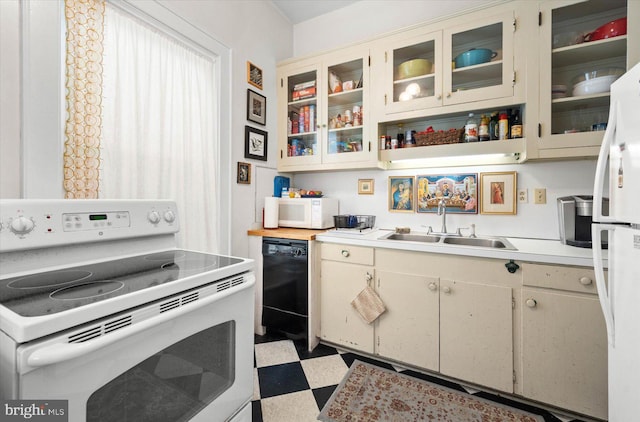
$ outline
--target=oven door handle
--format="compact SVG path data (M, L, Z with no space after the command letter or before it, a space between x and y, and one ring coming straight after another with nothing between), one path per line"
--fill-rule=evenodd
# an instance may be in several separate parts
M190 303L167 312L162 313L158 315L132 325L83 343L57 343L34 350L26 359L27 365L31 367L41 367L59 363L85 355L106 347L123 339L163 323L177 318L184 314L194 311L226 297L253 284L252 279L237 288L232 288Z

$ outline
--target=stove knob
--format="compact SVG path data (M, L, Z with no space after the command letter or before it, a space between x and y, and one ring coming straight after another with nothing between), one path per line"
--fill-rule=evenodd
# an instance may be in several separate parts
M175 215L172 210L168 210L166 211L165 211L163 216L165 221L169 223L171 223L175 221Z
M153 223L152 224L158 224L161 218L160 215L157 211L152 211L150 212L149 212L147 217L149 222Z
M18 235L22 235L26 234L30 232L34 229L35 225L34 221L32 219L22 216L15 218L11 221L9 228L13 233Z

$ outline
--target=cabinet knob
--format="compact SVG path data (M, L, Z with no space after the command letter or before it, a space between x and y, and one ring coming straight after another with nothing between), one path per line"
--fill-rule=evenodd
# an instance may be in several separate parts
M450 294L451 292L451 288L448 286L446 286L442 288L442 291L446 294Z
M350 256L350 252L347 250L342 250L341 253L344 258L345 256L345 258Z
M438 290L437 289L437 287L436 283L432 282L428 285L429 290L434 291Z
M447 98L450 98L452 94L450 93L452 92L448 92L446 95Z
M442 99L442 95L440 94L437 95L437 100L441 100Z
M591 278L584 276L579 279L579 281L580 283L585 286L591 285L593 282Z
M525 302L527 307L531 308L535 308L537 306L537 302L536 300L532 298L528 298Z
M369 272L367 272L365 277L367 282L368 282L372 281L373 277Z

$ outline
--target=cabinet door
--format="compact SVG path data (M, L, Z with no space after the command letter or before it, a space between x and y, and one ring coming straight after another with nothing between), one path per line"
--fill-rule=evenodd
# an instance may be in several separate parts
M383 91L380 98L375 101L382 101L384 113L388 114L436 107L442 105L442 31L423 34L409 35L401 39L389 41L378 56L384 59L384 68Z
M514 12L510 11L490 17L470 22L444 31L443 40L444 93L443 104L448 105L514 96L515 79L514 72L514 41L515 21Z
M388 310L378 318L376 329L376 353L385 357L435 371L439 370L439 317L438 278L380 271L377 275L378 280L377 291Z
M508 287L466 283L441 279L440 288L440 373L508 392L513 392L513 356L512 289Z
M324 87L321 83L321 74L319 65L310 64L302 66L294 66L280 69L278 93L278 116L279 120L278 131L279 137L278 142L279 149L278 164L279 169L320 164L321 160L320 138L318 128L319 110L322 105L318 100L323 95Z
M377 152L369 130L371 126L369 100L370 87L369 82L369 50L353 49L339 55L334 54L328 55L325 64L328 80L327 84L329 88L325 103L327 108L321 115L327 119L321 122L322 137L327 139L322 150L323 163L346 163L377 160Z
M555 292L537 289L523 288L522 293L522 351L523 373L522 380L523 394L530 398L602 419L607 419L607 338L604 320L597 296Z
M373 325L367 324L351 305L351 301L367 286L368 280L374 276L372 267L322 260L321 265L320 296L320 308L321 316L320 325L321 339L368 353L373 353L374 332Z
M592 0L574 2L560 1L543 2L540 9L539 45L540 87L539 91L540 107L540 140L539 145L541 158L581 156L597 156L608 118L609 106L609 84L626 69L628 35L592 40L584 35L609 22L627 16L627 0L612 0L608 1ZM587 75L591 78L596 77L597 81L585 81L585 73L594 71L601 73Z

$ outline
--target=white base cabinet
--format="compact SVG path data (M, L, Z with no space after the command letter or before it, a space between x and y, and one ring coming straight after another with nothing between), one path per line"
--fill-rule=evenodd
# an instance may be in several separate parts
M605 323L595 289L593 270L582 268L524 264L523 269L525 285L538 286L522 288L522 393L525 397L603 419L607 419L607 339Z
M606 330L594 283L593 269L587 268L522 262L514 274L505 269L506 260L437 254L326 243L320 243L321 339L328 342L491 389L512 394L551 406L601 419L607 418L607 343ZM373 287L386 306L386 312L371 324L367 324L350 303L367 285Z

